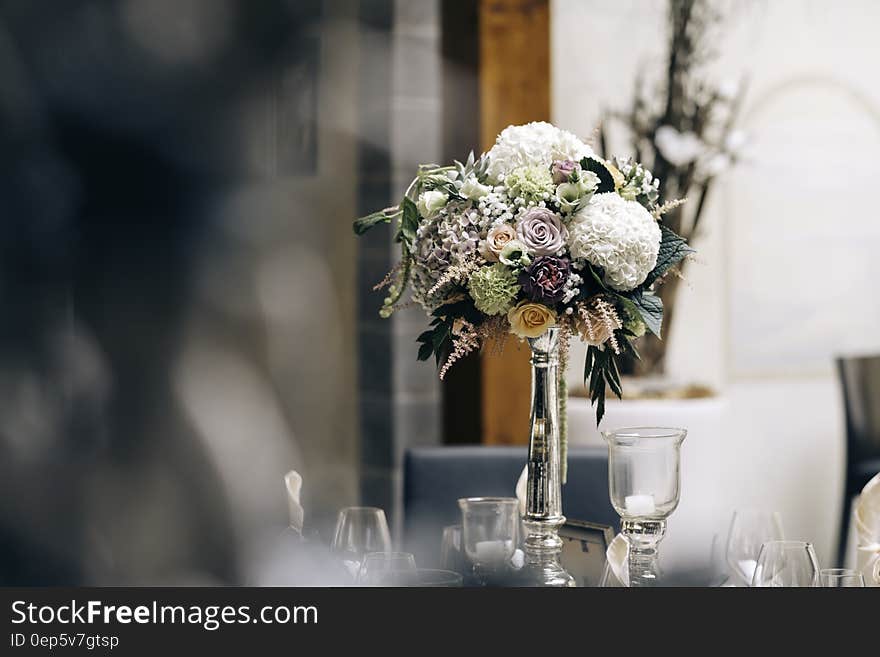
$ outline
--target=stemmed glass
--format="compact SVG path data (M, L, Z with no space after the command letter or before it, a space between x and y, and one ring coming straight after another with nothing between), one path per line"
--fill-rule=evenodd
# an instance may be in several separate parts
M488 580L497 576L507 569L515 550L518 524L518 503L517 498L489 497L463 498L458 500L462 515L462 540L465 554L474 567L475 575L484 585Z
M621 517L621 531L628 544L629 585L635 587L655 585L659 576L657 548L666 531L666 520L677 507L680 496L680 447L687 433L685 429L654 427L620 429L602 433L609 446L609 486L612 505Z
M751 583L751 587L816 587L819 583L819 571L818 562L813 546L809 543L801 541L790 541L781 540L766 542L761 548Z
M820 583L822 587L829 588L860 588L866 586L862 573L854 570L838 568L832 568L830 569L822 569L820 572Z
M752 580L760 551L763 544L770 541L778 541L784 538L780 513L752 509L734 511L731 522L727 545L726 560L733 576L741 586L749 586Z
M373 552L390 552L392 548L390 534L386 518L383 510L375 507L349 507L342 509L339 513L333 540L331 546L332 550L339 555L353 577L357 575L362 563L365 554Z
M413 579L416 572L416 563L413 555L409 553L397 552L373 552L365 555L357 577L357 583L366 586L399 586L409 584Z

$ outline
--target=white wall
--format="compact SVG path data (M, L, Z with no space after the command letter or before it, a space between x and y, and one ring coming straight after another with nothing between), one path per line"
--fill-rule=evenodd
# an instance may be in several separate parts
M746 159L724 177L708 208L703 235L696 242L700 260L689 266L670 343L669 368L672 377L710 382L722 389L729 411L717 456L726 473L718 513L726 515L737 505L774 507L782 512L788 535L813 540L823 564L832 559L836 536L843 464L843 422L832 357L841 353L880 352L880 303L872 282L880 279L880 230L872 197L880 169L876 156L880 146L880 79L873 68L880 55L874 28L880 20L880 3L864 0L830 3L813 0L728 3L731 12L717 41L721 55L711 72L720 79L749 78L741 125L751 136ZM665 3L553 0L553 119L561 126L589 136L604 107L627 108L635 72L641 65L657 66L665 41Z

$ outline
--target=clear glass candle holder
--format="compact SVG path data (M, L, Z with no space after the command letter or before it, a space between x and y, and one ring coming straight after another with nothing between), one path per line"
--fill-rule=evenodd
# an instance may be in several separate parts
M458 500L462 515L462 540L464 552L472 565L478 578L495 575L509 567L509 562L515 551L519 519L518 512L518 502L516 498L493 497L479 497L477 498L463 498Z
M658 427L639 427L619 429L602 433L609 447L609 491L612 504L621 518L621 532L627 540L629 549L628 556L630 586L650 586L656 583L659 576L657 548L666 531L666 520L677 507L680 497L680 447L687 433L685 429Z

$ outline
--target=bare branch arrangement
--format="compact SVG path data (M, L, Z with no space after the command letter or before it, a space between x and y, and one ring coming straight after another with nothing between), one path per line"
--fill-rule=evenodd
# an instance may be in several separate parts
M723 13L714 0L668 0L667 16L669 35L667 64L664 78L651 86L646 81L646 70L636 76L632 107L626 112L607 112L599 129L598 144L603 154L607 153L608 129L611 124L621 124L626 130L633 157L651 171L659 183L659 197L666 199L689 199L686 204L673 202L664 207L664 222L675 232L690 242L699 235L700 222L718 176L734 164L745 140L744 134L735 127L745 89L745 83L715 82L706 74L706 65L718 56L711 44L713 31L722 21ZM627 369L634 374L662 374L665 366L666 347L680 279L678 271L671 271L657 290L665 310L666 334L663 341L652 335L645 335L639 348L642 360L630 359Z

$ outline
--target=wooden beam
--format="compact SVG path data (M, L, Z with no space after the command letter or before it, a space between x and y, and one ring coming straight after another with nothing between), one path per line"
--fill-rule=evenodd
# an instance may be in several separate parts
M480 131L483 150L490 148L497 134L507 125L550 119L550 43L549 0L480 0L479 32L480 36ZM483 442L487 444L523 444L527 442L530 398L529 348L510 337L501 356L483 355L481 364L483 417Z
M479 0L455 0L440 2L442 21L443 92L443 135L442 162L462 160L470 150L478 151L480 146L479 35ZM455 363L442 382L443 398L443 428L444 444L470 444L482 442L482 382L479 353L474 353Z

